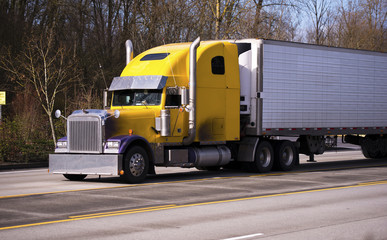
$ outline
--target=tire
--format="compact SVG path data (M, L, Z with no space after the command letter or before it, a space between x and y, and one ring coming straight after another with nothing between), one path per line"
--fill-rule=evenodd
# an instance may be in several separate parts
M88 175L82 174L63 174L63 176L67 179L71 181L81 181Z
M272 168L274 163L274 159L273 148L269 141L263 141L259 143L255 153L255 157L254 162L250 163L249 164L249 171L261 173L265 173L271 171Z
M140 183L144 181L148 172L149 166L149 158L147 153L144 148L143 148L139 146L132 146L126 153L124 157L123 163L124 175L122 175L123 180L129 183Z
M361 142L361 148L363 155L367 158L375 159L383 157L380 151L378 144L378 139L371 135L367 135Z
M298 161L298 157L299 157L295 147L293 143L289 141L281 141L276 144L275 151L275 153L274 166L276 170L287 171L288 171L292 170Z
M378 139L378 144L381 156L381 158L383 158L387 157L387 139L385 135L383 138Z

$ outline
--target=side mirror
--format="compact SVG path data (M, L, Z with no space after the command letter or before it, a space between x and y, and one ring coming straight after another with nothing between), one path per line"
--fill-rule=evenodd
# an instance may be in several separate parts
M56 118L60 118L61 116L61 111L59 109L55 111L55 116Z
M104 89L103 92L103 107L105 110L108 106L108 89Z
M114 112L114 116L115 118L119 118L120 114L120 111L119 110L115 110Z

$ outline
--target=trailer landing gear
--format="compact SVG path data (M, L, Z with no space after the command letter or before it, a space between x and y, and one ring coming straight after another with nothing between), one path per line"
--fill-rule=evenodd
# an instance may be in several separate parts
M324 136L319 136L301 135L297 141L300 143L300 153L302 153L309 156L309 160L306 161L309 162L316 162L314 158L315 154L319 155L324 153L326 149L325 140Z

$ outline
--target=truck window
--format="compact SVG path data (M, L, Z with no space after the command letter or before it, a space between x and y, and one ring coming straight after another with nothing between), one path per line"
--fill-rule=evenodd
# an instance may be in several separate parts
M131 106L152 105L160 105L161 102L162 90L139 90L135 89L137 90L129 90L115 91L114 93L113 102L113 106Z
M225 70L224 57L222 56L217 56L213 58L212 58L211 62L212 72L214 74L221 75L225 74Z

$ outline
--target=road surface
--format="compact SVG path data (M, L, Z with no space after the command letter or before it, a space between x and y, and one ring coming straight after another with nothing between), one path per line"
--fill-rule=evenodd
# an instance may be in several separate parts
M262 239L387 239L387 159L371 160L364 159L359 150L349 151L329 152L321 156L316 156L317 163L306 163L307 157L301 157L301 164L296 170L289 172L274 172L267 174L254 174L232 170L222 170L218 172L199 171L191 169L165 168L157 168L158 175L150 176L145 183L133 185L121 183L118 178L107 178L89 177L83 182L71 182L59 175L48 174L46 169L0 172L0 239L82 239Z

